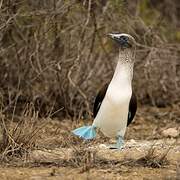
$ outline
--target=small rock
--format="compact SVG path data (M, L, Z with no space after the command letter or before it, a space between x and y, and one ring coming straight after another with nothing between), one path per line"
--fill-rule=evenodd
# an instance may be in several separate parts
M137 143L133 138L132 140L131 138L130 143L134 144Z
M137 144L137 142L133 139L129 140L128 142L126 142L125 146L126 148L130 148L136 146Z
M137 172L133 172L132 174L133 176L137 176L139 174Z
M167 129L166 129L162 131L162 135L166 137L171 137L175 138L175 137L179 136L179 131L175 128L169 128Z
M105 144L101 144L100 143L99 148L103 148L107 149L108 148Z

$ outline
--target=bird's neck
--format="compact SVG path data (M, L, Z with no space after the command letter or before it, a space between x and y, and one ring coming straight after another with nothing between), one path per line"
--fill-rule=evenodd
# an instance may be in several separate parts
M134 57L134 55L131 51L127 51L123 50L125 51L119 53L118 61L112 81L117 81L115 82L122 86L123 85L131 85L133 76Z

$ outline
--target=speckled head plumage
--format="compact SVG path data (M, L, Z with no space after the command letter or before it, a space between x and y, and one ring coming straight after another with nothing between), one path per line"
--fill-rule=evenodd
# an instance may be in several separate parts
M130 35L125 33L109 33L108 36L116 42L119 46L119 59L123 64L123 62L125 63L129 63L133 65L134 64L135 56L136 42L134 38Z
M136 41L135 40L131 35L124 33L109 33L108 36L114 40L114 41L118 43L121 49L121 50L130 49L134 49L136 45Z

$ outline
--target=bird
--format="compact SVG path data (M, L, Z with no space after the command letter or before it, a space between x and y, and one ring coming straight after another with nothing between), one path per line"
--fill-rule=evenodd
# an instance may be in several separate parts
M124 137L126 130L127 126L131 123L135 116L137 109L137 100L136 95L132 87L133 73L136 51L136 46L137 44L135 40L131 35L124 33L109 33L108 35L118 46L118 58L116 67L112 78L110 82L105 84L100 90L97 95L95 99L93 110L93 115L94 119L92 125L80 127L72 131L73 134L82 138L86 140L94 139L96 136L96 132L98 128L105 136L116 139L116 143L108 146L111 149L122 149L124 146Z

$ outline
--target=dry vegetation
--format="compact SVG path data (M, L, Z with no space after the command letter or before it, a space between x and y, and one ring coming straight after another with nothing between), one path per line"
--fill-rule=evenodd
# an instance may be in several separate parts
M19 117L18 122L14 122L15 119L7 120L5 122L5 115L4 117L1 113L1 121L2 137L0 145L1 154L0 157L1 161L9 162L10 161L15 159L13 158L17 158L21 159L24 155L25 157L29 152L29 150L31 150L35 147L37 138L39 135L39 131L44 127L45 123L40 122L38 118L38 114L34 111L34 109L32 105L28 105L23 112L23 114Z
M135 69L134 85L137 91L139 102L159 106L165 106L173 103L177 103L179 99L180 84L179 77L179 55L180 47L178 43L180 41L179 22L179 3L175 1L148 1L148 0L128 2L122 0L112 1L84 1L40 0L35 1L27 0L18 0L14 1L8 0L1 0L0 9L1 23L0 30L0 80L1 105L4 113L12 113L15 103L18 105L15 111L16 114L22 109L23 105L29 102L33 102L36 108L43 116L53 112L60 117L64 115L74 117L90 117L93 100L95 95L102 84L110 80L114 68L116 52L116 47L108 41L106 34L110 32L126 32L132 34L136 39L139 44L137 51L137 59ZM64 109L58 113L62 106Z
M180 116L179 110L180 106L180 28L180 4L178 0L165 0L161 1L155 0L81 0L0 0L0 121L0 158L3 166L30 167L50 167L54 166L70 171L65 168L78 169L78 171L72 172L70 179L78 173L90 172L92 170L92 178L96 177L98 172L107 172L107 179L120 174L132 178L134 172L149 174L152 168L163 169L155 173L166 173L167 169L179 173L179 167L178 160L174 161L168 158L169 148L157 155L154 145L142 155L135 158L113 159L104 157L98 154L98 149L89 151L88 147L107 142L107 138L99 135L96 141L85 142L71 135L70 131L74 128L81 125L86 121L92 118L92 105L98 89L104 84L111 79L116 61L116 53L117 47L105 36L110 32L127 32L134 36L138 43L133 85L137 92L139 108L135 121L127 132L126 139L146 140L163 139L162 131L166 128L175 127L179 130ZM53 161L29 160L31 153L38 149L52 150L57 148L72 149L71 157ZM48 176L60 176L58 170L52 169Z

